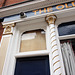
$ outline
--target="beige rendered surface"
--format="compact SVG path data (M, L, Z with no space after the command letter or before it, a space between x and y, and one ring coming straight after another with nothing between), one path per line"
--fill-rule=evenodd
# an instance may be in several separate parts
M21 43L20 52L35 51L40 50L45 50L46 48L46 43L45 34L41 34L41 31L39 30L35 31L27 32L29 33L34 33L35 32L36 33L36 37L34 39L26 40L22 40Z
M4 63L7 50L10 38L11 37L3 37L3 38L0 48L0 75L2 75L2 71Z

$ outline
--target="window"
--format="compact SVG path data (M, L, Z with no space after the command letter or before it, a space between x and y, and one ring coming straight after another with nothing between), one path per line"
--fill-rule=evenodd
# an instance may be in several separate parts
M75 73L75 64L74 66L75 62L75 21L71 22L65 23L63 23L58 26L59 39L60 39L61 46L61 50L63 58L64 64L66 75L74 75Z
M32 57L22 58L18 58L16 62L15 74L13 75L50 75L49 68L49 57L47 56L41 56L39 57Z
M50 63L49 57L49 53L47 49L46 48L46 37L45 39L46 35L45 37L46 32L42 29L38 29L34 30L28 31L23 32L23 34L21 36L20 48L19 53L16 54L16 63L14 75L50 75L50 64L49 61Z
M21 41L20 52L34 51L42 50L46 50L46 44L45 31L41 29L37 29L39 30L34 30L25 32L22 34Z
M75 21L71 22L65 23L60 24L58 28L59 36L69 35L74 34L75 34Z

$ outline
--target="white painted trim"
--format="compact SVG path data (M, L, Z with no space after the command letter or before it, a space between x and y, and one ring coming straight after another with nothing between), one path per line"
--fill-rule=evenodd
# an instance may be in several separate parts
M50 30L49 32L49 27L47 25L46 32L46 46L48 51L50 51L50 41L49 34Z
M18 47L17 45L18 48L16 53L19 53L20 51L21 39L21 34L23 34L19 32L18 43Z
M49 52L49 61L50 65L49 63L50 69L50 74L53 75L53 69L52 64L53 66L52 61L52 55L51 50L50 37L50 29L48 25L47 24L46 35L46 41L47 49Z
M32 51L26 52L22 52L15 54L16 59L17 58L26 57L39 56L48 55L49 53L49 51L45 50L41 50L39 51Z
M13 69L11 68L12 66L9 65L12 65L13 61L10 61L11 58L12 58L12 55L14 50L14 43L13 42L15 40L15 36L10 36L10 41L8 46L7 53L6 53L5 63L4 64L2 75L13 75L11 73L12 72L11 70ZM15 28L14 29L13 35L15 34ZM9 68L9 66L11 67ZM10 68L11 68L11 69Z
M1 39L0 46L1 48L1 42L2 44L3 37Z
M69 35L59 36L60 41L61 40L68 39L75 38L75 34L73 34Z
M8 36L10 35L6 35L2 37L10 37L10 39L7 50L5 60L3 68L2 75L5 75L6 74L6 70L7 70L9 63L8 65L9 59L10 52L9 49L9 45L11 45L10 41L12 40L11 36L12 38L12 35ZM6 60L7 57L8 60ZM6 66L6 64L7 64L7 65Z
M0 46L1 48L1 42L2 44L3 37L1 39Z

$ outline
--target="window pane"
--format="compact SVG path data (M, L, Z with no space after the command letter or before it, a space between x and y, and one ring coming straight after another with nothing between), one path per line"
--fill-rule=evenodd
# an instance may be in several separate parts
M61 49L64 62L65 69L66 73L66 75L75 75L75 64L74 66L75 62L75 39L71 39L69 40L65 40L61 41Z
M32 30L34 31L30 31L23 33L21 42L20 51L21 52L32 51L41 50L45 50L46 49L46 45L45 32L42 30Z
M50 75L49 62L49 57L47 56L43 56L39 57L33 57L23 58L19 58L16 60L16 64L15 73L14 75Z
M70 22L66 23L63 23L58 26L58 31L60 36L66 35L75 34L75 22Z

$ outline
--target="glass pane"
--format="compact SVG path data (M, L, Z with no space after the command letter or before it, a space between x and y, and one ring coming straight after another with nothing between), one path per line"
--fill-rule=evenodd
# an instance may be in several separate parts
M49 62L49 57L47 56L41 56L37 57L33 57L23 58L19 58L16 60L16 64L15 73L14 75L50 75Z
M23 33L21 42L20 51L21 52L32 51L41 50L45 50L46 49L46 45L45 32L42 30L32 30L34 31L30 31Z
M75 62L75 39L68 39L70 40L65 40L61 41L61 49L64 62L65 69L66 73L66 75L75 75L75 64L74 66Z
M66 35L75 34L75 22L69 22L67 23L63 23L58 26L59 37L60 36Z

